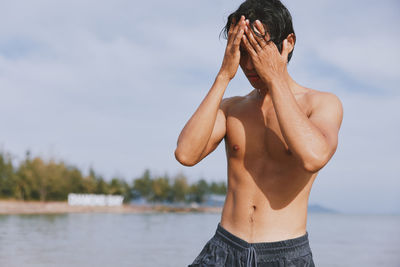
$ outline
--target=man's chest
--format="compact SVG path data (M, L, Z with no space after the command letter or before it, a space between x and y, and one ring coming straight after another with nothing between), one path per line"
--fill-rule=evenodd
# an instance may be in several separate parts
M291 152L281 130L277 115L273 106L264 110L249 107L244 105L231 109L227 117L226 124L226 136L225 141L228 156L239 159L244 157L251 158L255 160L264 159L276 160L281 162L286 161L293 157ZM308 112L308 107L305 102L298 105L306 115Z

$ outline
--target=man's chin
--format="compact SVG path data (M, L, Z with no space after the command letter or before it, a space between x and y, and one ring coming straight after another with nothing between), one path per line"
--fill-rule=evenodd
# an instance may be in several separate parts
M249 81L253 88L258 89L263 89L265 86L265 84L260 80L255 81L249 80Z

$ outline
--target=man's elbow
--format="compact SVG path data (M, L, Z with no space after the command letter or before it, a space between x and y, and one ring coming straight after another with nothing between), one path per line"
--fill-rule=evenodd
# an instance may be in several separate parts
M303 168L308 172L315 173L319 171L326 165L329 160L329 154L324 154L326 155L322 155L311 157L307 160L304 160L303 163Z
M304 166L303 165L304 170L306 170L308 172L315 173L319 171L324 165L320 164L317 164L308 162L303 164Z
M177 149L176 149L174 153L176 160L183 165L189 167L191 167L197 164L197 162L193 160L192 160L188 157L182 153Z

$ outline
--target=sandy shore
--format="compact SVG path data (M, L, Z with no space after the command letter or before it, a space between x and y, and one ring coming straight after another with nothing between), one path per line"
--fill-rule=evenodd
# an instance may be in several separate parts
M111 206L69 206L67 202L50 202L28 201L0 200L0 214L46 214L69 213L140 213L163 212L213 212L220 213L223 209L219 207L171 207L163 205L125 205L113 207Z

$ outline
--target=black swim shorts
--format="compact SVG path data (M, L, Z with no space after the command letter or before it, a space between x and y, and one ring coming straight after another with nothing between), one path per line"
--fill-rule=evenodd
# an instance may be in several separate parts
M214 236L206 243L200 253L188 267L221 267L225 266L230 267L300 267L314 267L313 258L308 238L308 232L304 235L296 238L272 242L268 242L250 243L236 236L229 232L218 223L217 229Z

